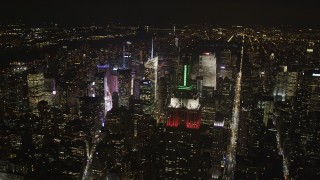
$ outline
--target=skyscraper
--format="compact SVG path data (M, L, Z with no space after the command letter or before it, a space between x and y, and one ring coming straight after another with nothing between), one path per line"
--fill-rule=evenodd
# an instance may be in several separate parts
M157 57L149 59L144 65L145 69L145 79L150 80L150 84L152 89L153 89L153 106L155 107L155 111L153 112L153 116L157 118L159 114L159 110L160 108L158 107L159 103L158 83L158 57Z
M27 77L28 86L28 90L29 106L33 113L38 113L38 107L37 109L38 104L44 97L44 74L42 73L36 73L32 74L28 74Z
M119 69L121 70L118 70L119 89L119 106L123 106L129 108L129 100L131 93L131 70L127 69L123 70Z
M203 78L203 86L205 87L217 89L217 82L216 84L217 78L216 57L215 53L208 52L204 52L206 53L201 54L199 58L199 76L202 76Z
M154 111L154 104L155 106L154 99L154 86L152 81L145 79L140 82L140 98L142 101L142 109L144 114L152 114Z
M121 64L119 67L121 67L118 69L131 69L131 64L132 56L130 50L131 50L130 48L131 42L127 41L123 43L122 55L122 59Z
M200 115L201 111L201 106L199 102L199 95L200 95L195 88L193 88L190 84L190 68L188 64L184 64L183 67L183 73L182 84L176 88L173 94L172 95L170 103L168 107L168 117L166 125L170 127L177 127L181 125L183 125L187 128L194 128L198 129L200 127L201 119Z
M4 74L0 77L2 79L0 83L1 85L0 95L2 98L3 105L2 108L4 114L8 114L21 112L20 111L20 109L24 109L27 107L28 103L28 97L27 99L28 93L28 88L26 83L27 79L27 75L25 71L26 67L20 66L14 66L11 71L9 71ZM15 64L17 63L13 63L11 64Z
M106 114L108 110L109 112L112 108L112 96L109 89L108 82L107 72L100 72L95 75L95 81L89 84L91 85L88 86L94 86L90 88L94 89L95 96L90 96L90 94L89 93L89 97L94 97L96 96L103 97L104 99L104 117Z
M90 127L88 128L91 128L92 132L95 132L95 130L101 128L102 120L104 109L104 104L103 97L81 97L80 99L79 97L80 105L80 116L82 119L82 120L87 122L87 123Z

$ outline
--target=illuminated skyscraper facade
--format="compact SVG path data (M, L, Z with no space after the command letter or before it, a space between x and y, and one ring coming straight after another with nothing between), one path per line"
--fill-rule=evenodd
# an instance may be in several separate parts
M155 98L155 102L157 99L157 95L158 91L157 93L158 87L157 89L158 77L158 57L154 57L156 58L149 59L145 64L145 78L151 80L153 82Z
M233 58L231 50L224 50L220 52L219 53L220 62L218 67L217 65L218 74L220 75L217 77L223 77L221 78L229 77L227 78L232 79L233 75L232 77L233 72L233 68L235 65L234 58Z
M104 113L104 117L106 114L108 110L109 112L112 108L112 96L109 89L107 72L101 72L99 73L98 73L94 76L96 77L94 82L90 83L91 88L94 89L95 95L96 96L90 96L90 94L89 93L89 97L93 97L97 96L105 98L104 99L104 109L105 107Z
M44 74L42 73L35 73L33 74L28 74L27 77L28 86L28 90L29 106L32 111L37 114L38 112L38 107L37 109L38 104L44 97Z
M142 109L144 114L152 114L154 110L154 89L153 82L152 82L149 80L145 79L140 82L140 98L142 101Z
M25 70L21 71L17 71L17 70L24 69L24 67L14 67L12 72L8 72L2 76L0 76L1 80L0 85L1 85L0 96L1 96L4 103L3 104L3 113L8 114L19 112L19 109L25 109L28 105L28 90L27 83L25 83L27 80L27 75L25 72Z
M145 79L150 80L151 89L153 89L153 101L152 105L154 110L152 114L157 120L157 118L159 114L159 102L158 83L158 57L155 57L150 59L144 64L145 70Z
M131 69L131 67L132 55L130 51L131 51L131 42L127 41L123 43L122 56L121 65L120 63L119 69Z
M190 84L189 77L190 79L190 69L189 65L185 64L184 66L183 64L183 74L182 85L177 87L177 88L172 95L170 103L168 107L168 117L166 125L170 127L177 127L181 125L185 126L186 128L197 129L200 127L201 119L200 115L201 113L201 106L199 102L199 94L196 89L193 88Z
M216 89L217 87L217 82L216 84L217 76L216 59L216 55L213 53L207 52L202 54L201 54L199 58L199 76L202 76L203 78L203 86Z
M119 106L123 106L129 108L129 100L131 93L131 70L118 70L119 89Z

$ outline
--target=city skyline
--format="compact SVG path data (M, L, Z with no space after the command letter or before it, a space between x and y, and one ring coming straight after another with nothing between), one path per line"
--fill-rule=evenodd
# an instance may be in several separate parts
M112 179L199 179L222 180L255 179L299 180L320 178L320 53L320 13L317 6L304 2L286 2L245 0L239 1L194 0L158 1L89 1L85 2L40 1L19 2L14 0L5 2L0 11L0 180L80 179L85 180Z

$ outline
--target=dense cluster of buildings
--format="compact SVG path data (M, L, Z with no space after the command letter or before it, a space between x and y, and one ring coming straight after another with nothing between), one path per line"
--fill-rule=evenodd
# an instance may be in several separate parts
M153 28L109 27L106 29L119 29L126 34L114 40L109 39L101 46L101 36L95 36L93 32L102 31L101 27L73 28L74 34L68 29L61 30L56 26L49 28L34 28L30 30L22 30L16 27L0 30L0 37L11 35L24 37L36 33L37 40L64 32L70 33L66 38L81 34L91 43L80 41L80 46L71 48L55 39L56 49L44 53L43 57L32 61L11 61L9 65L1 69L0 108L0 179L229 179L312 179L320 176L320 148L317 142L320 138L319 112L320 108L320 60L319 35L317 31L303 30L295 32L265 28L254 29L239 27L226 28L187 26L169 31ZM235 156L228 154L233 128L237 129ZM235 108L236 84L240 72L240 108ZM235 114L239 117L237 127L232 127ZM227 158L231 158L235 165L231 165Z

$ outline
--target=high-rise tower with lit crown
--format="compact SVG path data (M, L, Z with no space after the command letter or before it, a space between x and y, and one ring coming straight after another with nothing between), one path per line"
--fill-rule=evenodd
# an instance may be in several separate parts
M201 112L201 106L199 102L199 98L200 96L198 92L190 83L190 65L187 63L183 63L183 77L181 83L175 90L171 98L170 103L168 107L168 117L166 125L172 127L184 126L187 128L196 129L200 128L201 118L200 116Z

